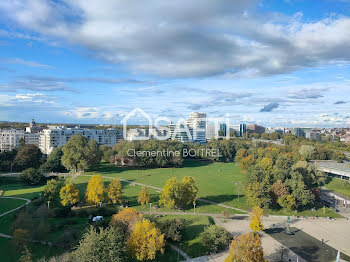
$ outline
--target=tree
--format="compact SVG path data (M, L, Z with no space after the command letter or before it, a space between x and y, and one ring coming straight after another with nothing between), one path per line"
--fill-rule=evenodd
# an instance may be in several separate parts
M86 199L89 204L97 204L102 201L104 200L104 196L105 190L102 177L101 175L94 175L89 180L85 195Z
M65 178L59 177L61 178L48 180L43 191L43 197L47 200L45 201L58 202L60 201L60 191L62 187L64 187L65 182L64 179Z
M302 155L305 159L306 160L311 160L313 157L315 153L315 147L310 145L302 145L299 150L300 155Z
M186 176L182 178L181 184L182 190L182 195L180 201L181 204L184 205L188 205L192 203L195 201L198 190L198 189L195 184L195 181L193 177Z
M149 192L148 193L148 188L145 186L143 186L141 191L140 192L138 196L137 202L143 206L143 205L148 204L149 204L151 198Z
M212 225L208 227L200 234L200 241L207 251L212 252L217 252L225 249L229 246L231 239L232 241L232 236L227 230L222 227L216 225Z
M247 156L247 150L243 148L242 148L238 150L236 154L235 159L236 162L240 162L241 160Z
M239 163L239 166L244 170L246 170L253 165L254 165L255 161L254 157L252 155L248 155L248 156L243 158Z
M74 184L70 183L61 188L60 192L61 204L64 206L71 206L75 204L80 201L79 195L79 191Z
M271 193L273 202L276 203L278 198L285 195L289 194L288 189L288 187L284 184L283 184L281 180L277 180L271 187Z
M113 216L110 222L110 226L114 226L118 224L118 222L120 222L125 225L128 229L128 230L130 233L132 229L136 223L142 220L142 214L140 214L133 208L125 208Z
M264 157L259 163L260 166L265 170L271 170L273 167L273 161L272 159L268 157Z
M263 208L262 210L259 206L254 206L250 215L250 221L251 219L250 228L255 232L259 232L262 230L264 230L264 226L262 223L261 218L263 214Z
M156 252L159 251L163 254L164 252L164 246L165 244L164 239L164 235L160 231L160 230L156 228L154 223L149 221L148 219L142 219L142 221L137 222L127 242L128 248L130 249L131 253L137 260L142 261L147 260L151 260L155 259Z
M88 141L87 138L83 137L83 136L79 134L71 137L69 140L62 148L63 155L61 159L63 166L67 169L72 171L81 170L83 171L93 165L98 164L101 159L101 156L97 142L93 140Z
M32 259L32 255L30 250L25 244L24 249L21 256L18 261L19 262L30 262L34 261Z
M115 227L110 227L105 229L101 227L97 229L93 227L90 227L89 231L84 234L77 248L73 253L74 261L89 262L93 262L97 261L102 262L122 262L127 261L127 255L125 243L125 237L123 232L121 228Z
M271 200L267 186L264 183L260 182L255 182L251 184L249 184L246 188L246 194L248 199L248 203L254 206L264 207L268 207Z
M283 208L286 210L292 210L295 206L296 205L295 200L293 196L288 194L289 195L283 195L278 198L278 204Z
M181 185L175 177L173 177L167 181L163 189L163 191L160 197L159 204L169 208L175 208L178 203L178 199L180 199L182 193L181 189Z
M39 172L33 168L29 168L27 169L22 171L20 176L20 180L24 183L29 184L37 184L43 179L43 175Z
M174 218L172 219L166 219L159 222L159 226L160 230L165 236L165 238L171 240L171 241L180 242L182 238L182 234L185 227L185 222L183 218Z
M66 170L64 166L62 165L61 160L63 154L62 149L61 147L58 147L51 152L47 160L41 167L42 172L63 172Z
M225 262L268 262L264 258L263 247L262 249L261 240L258 234L256 234L252 233L247 233L234 238L230 246L229 256L226 258Z
M116 178L110 182L107 188L107 195L109 200L114 204L118 203L117 202L121 203L122 191L122 186L119 180L119 179Z
M195 201L198 190L195 185L195 181L193 177L185 176L180 183L175 177L168 180L165 185L161 196L159 201L160 205L163 205L169 208L173 208L179 206L184 206L188 205L194 201Z
M39 168L42 162L42 154L40 150L37 146L29 144L25 145L20 148L19 149L14 162L15 166L18 170L22 170L30 168L34 168L35 169Z

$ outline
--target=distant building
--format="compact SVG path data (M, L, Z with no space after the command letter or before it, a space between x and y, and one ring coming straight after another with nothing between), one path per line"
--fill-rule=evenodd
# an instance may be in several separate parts
M316 131L312 130L314 131L307 130L309 131L305 131L305 136L307 139L314 140L320 140L320 133Z
M204 143L206 143L206 115L205 113L195 112L191 112L186 122L187 122L187 124L193 131L193 133L192 138L193 142Z
M227 133L227 127L226 123L221 123L219 126L219 135L223 137L226 137Z
M193 129L187 125L185 124L178 124L171 123L169 126L170 137L171 139L175 139L181 142L193 142Z
M40 142L39 147L44 154L50 154L55 148L60 147L65 145L72 136L79 134L85 137L89 140L95 140L100 145L107 145L112 146L119 141L123 139L122 130L118 129L89 129L77 127L75 128L67 128L63 126L49 126L41 132L40 137Z
M261 134L265 132L265 127L255 124L250 124L252 125L249 125L245 128L248 130L253 133L256 133Z
M38 126L33 118L30 123L28 127L26 127L24 135L24 143L26 144L30 144L35 145L39 147L40 141L40 132L44 129L40 126Z
M21 139L24 139L24 130L16 129L2 129L4 130L0 130L0 151L2 152L6 151L10 151L19 146L20 144Z
M218 130L216 128L215 124L207 124L206 127L206 138L207 140L216 139L218 135Z
M247 132L247 128L246 124L240 124L239 129L239 135L240 137L244 137Z

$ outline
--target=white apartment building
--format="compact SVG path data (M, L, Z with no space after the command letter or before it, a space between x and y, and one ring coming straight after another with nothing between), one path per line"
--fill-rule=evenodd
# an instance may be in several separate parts
M71 137L75 135L80 134L90 140L96 140L99 145L107 145L112 146L123 138L122 130L118 129L89 129L77 127L75 128L67 128L63 126L48 126L48 128L43 130L40 135L40 142L39 147L44 154L49 154L56 148L65 145Z
M20 145L20 140L23 139L24 139L24 130L14 129L2 129L4 130L0 130L0 151L2 152L6 151L10 151Z
M179 123L180 124L176 124L173 123L169 124L170 139L174 139L179 141L182 142L193 142L193 129L187 125Z
M193 129L193 139L192 137L193 142L206 143L206 115L205 113L195 112L191 112L189 115L189 117L186 122L189 127Z

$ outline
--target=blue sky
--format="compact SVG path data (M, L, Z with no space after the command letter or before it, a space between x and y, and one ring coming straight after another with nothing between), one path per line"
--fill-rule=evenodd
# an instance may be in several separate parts
M349 93L350 77L350 0L344 0L288 0L282 1L235 0L151 1L87 0L1 0L0 5L0 120L11 121L29 121L33 116L39 122L94 123L117 123L135 107L139 107L153 116L166 116L176 121L177 117L186 117L190 111L206 112L210 117L230 117L232 123L258 123L268 126L350 126L350 97Z

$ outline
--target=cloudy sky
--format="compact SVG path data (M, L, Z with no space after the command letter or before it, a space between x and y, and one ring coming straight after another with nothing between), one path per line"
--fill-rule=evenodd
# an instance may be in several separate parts
M39 122L96 123L119 123L123 116L137 106L153 116L166 116L176 121L176 117L184 117L191 111L205 112L211 117L229 117L234 122L259 123L268 126L350 126L350 0L199 0L149 1L123 0L0 0L0 120L13 121L29 121L33 116Z

